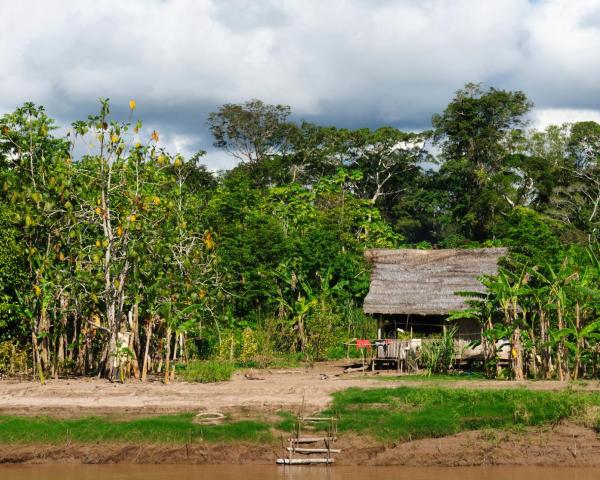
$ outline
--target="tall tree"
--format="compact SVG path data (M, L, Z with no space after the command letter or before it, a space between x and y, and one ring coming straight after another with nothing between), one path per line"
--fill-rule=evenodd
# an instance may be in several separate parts
M496 221L498 214L510 206L510 196L513 185L510 177L511 173L506 162L509 137L512 131L524 125L523 115L533 106L522 91L511 92L492 88L485 90L478 84L468 84L458 92L443 113L433 117L432 122L435 129L435 141L441 148L443 163L439 173L450 191L447 200L447 207L451 210L454 221L461 224L464 235L476 240L484 240Z
M284 153L288 145L288 129L287 119L290 114L290 107L283 105L268 105L257 99L254 99L241 104L224 104L218 111L209 114L207 123L215 139L214 145L225 150L241 162L258 163L265 160L267 156Z

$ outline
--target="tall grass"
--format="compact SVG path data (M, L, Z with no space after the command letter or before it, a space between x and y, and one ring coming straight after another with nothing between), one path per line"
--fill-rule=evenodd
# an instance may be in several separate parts
M216 360L199 360L190 362L177 368L177 376L182 379L189 382L210 383L230 380L235 370L234 366L231 362Z

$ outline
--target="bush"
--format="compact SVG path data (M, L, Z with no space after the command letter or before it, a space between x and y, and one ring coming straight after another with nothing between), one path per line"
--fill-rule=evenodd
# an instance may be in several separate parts
M185 365L179 367L177 373L180 378L186 381L190 382L209 383L223 381L229 381L234 373L235 369L234 365L230 362L210 360L203 361L193 361Z
M240 359L242 363L247 364L255 360L258 354L259 348L258 343L253 330L248 327L243 331L242 338L242 346L241 350Z
M221 336L218 346L217 353L217 358L221 360L227 360L233 362L237 355L238 348L238 344L234 330L224 331Z
M446 329L441 338L434 338L423 341L421 353L421 362L427 371L428 375L435 373L446 373L452 366L454 359L454 338L457 331L456 326L450 329Z
M0 374L11 375L27 374L28 370L27 360L28 358L26 350L20 350L10 341L0 342Z

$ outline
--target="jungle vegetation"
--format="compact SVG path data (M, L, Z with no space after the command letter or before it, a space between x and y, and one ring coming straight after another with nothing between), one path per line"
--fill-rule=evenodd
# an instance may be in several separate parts
M350 130L294 120L289 106L265 104L259 100L224 105L206 119L216 145L238 160L235 169L211 173L202 163L203 150L187 158L163 148L159 132L147 130L136 116L136 102L131 100L129 119L113 119L108 99L101 99L99 112L73 124L64 136L42 106L27 103L0 119L0 373L28 372L41 379L66 375L97 375L112 379L133 377L145 380L151 372L169 381L177 363L213 359L246 365L269 365L287 354L313 360L344 355L343 341L372 335L374 326L360 311L368 286L368 266L362 261L365 247L466 248L481 246L509 246L512 252L498 276L484 279L491 294L475 300L470 311L486 328L487 373L496 376L494 339L510 338L514 353L510 374L560 378L597 375L599 254L596 242L600 216L600 125L590 122L551 126L540 132L528 127L526 116L532 105L525 94L470 84L459 90L444 111L433 116L431 130L415 133L388 126Z

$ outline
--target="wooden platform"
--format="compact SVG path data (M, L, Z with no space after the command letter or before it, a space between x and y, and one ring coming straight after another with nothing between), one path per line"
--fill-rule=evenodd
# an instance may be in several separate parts
M276 461L277 464L290 465L303 465L320 464L324 464L328 465L334 463L335 459L331 458L278 458Z
M285 448L286 454L283 458L277 458L276 463L282 465L330 465L335 462L331 455L341 453L340 449L332 448L336 439L337 431L337 417L309 416L298 415L294 427L292 437L287 439L289 446ZM306 444L319 444L307 448L299 446ZM321 431L323 431L324 436L316 436ZM294 458L295 454L299 454L301 456ZM316 458L311 455L322 455ZM325 430L323 423L328 426ZM305 435L310 432L314 435Z

